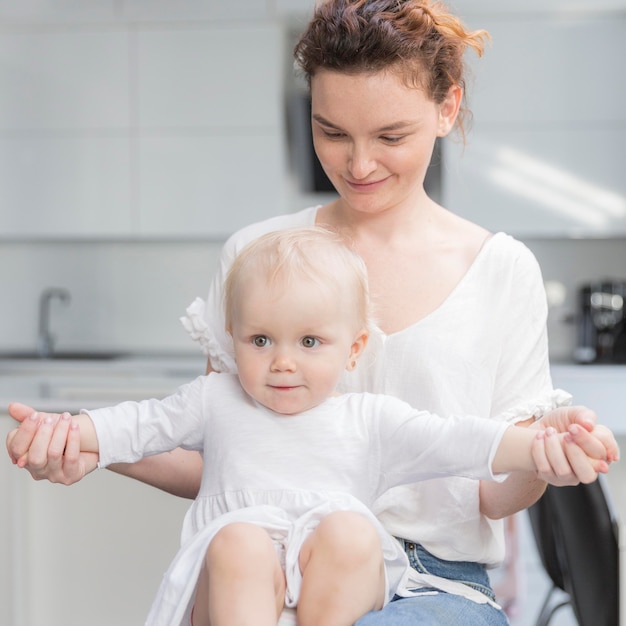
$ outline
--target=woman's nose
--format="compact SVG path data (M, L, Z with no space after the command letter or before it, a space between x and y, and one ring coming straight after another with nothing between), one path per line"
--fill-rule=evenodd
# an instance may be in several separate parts
M351 175L355 180L362 180L374 172L376 168L376 161L372 152L371 147L361 144L352 144L351 153L349 157L348 168Z

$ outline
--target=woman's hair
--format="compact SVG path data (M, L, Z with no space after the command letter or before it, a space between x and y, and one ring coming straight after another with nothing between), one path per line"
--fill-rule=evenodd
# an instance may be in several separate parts
M309 83L318 70L324 69L348 73L374 72L389 70L397 72L408 85L420 87L432 101L441 105L453 85L460 86L465 94L465 69L463 58L466 48L472 48L480 57L484 50L485 40L490 37L485 30L468 31L459 18L451 14L443 3L429 0L326 0L319 3L307 28L300 38L294 50L295 60ZM458 130L464 135L464 118L470 114L463 105L457 119Z
M304 279L314 283L334 298L345 298L353 309L345 311L346 315L353 315L358 325L370 327L370 309L367 270L362 258L347 246L338 233L316 226L285 229L269 233L260 237L249 244L238 254L229 271L225 282L224 296L226 329L230 329L236 312L236 304L239 297L245 297L245 293L239 293L240 288L244 288L248 278L266 280L270 285L279 284L281 288L288 289L292 281Z

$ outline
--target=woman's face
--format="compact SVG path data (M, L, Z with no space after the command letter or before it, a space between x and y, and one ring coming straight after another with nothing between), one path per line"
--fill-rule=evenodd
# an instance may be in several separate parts
M422 89L408 86L393 72L347 74L328 70L320 70L312 77L311 84L313 140L317 155L327 175L345 203L354 210L373 213L383 211L405 203L413 204L416 199L423 194L423 184L436 138L447 134L452 128L458 109L460 90L453 90L441 106L428 98Z

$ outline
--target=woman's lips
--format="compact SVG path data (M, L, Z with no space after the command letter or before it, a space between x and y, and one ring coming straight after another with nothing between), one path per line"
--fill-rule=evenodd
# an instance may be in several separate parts
M378 189L385 184L389 177L387 177L376 181L368 182L357 182L346 179L344 179L347 185L354 190L363 192L374 191Z

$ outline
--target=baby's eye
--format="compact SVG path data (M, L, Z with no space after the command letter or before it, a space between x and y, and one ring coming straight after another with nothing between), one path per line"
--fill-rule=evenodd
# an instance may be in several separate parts
M310 336L307 336L302 339L302 345L306 348L312 348L316 346L320 343L318 339L314 337Z
M265 347L269 345L270 341L268 337L263 335L258 335L252 338L254 339L252 340L253 344L257 347Z

